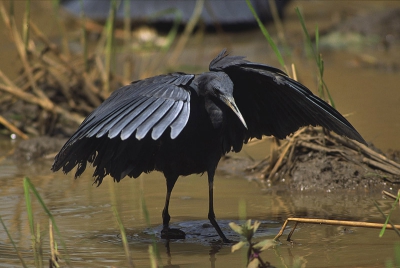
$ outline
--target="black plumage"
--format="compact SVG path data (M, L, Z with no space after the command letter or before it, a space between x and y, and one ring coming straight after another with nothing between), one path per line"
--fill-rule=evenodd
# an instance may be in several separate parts
M94 176L96 184L100 184L105 176L109 175L119 182L125 176L137 178L143 172L147 173L156 170L164 173L167 183L167 193L165 206L162 214L164 227L161 237L185 237L183 232L169 228L170 217L168 211L169 199L175 183L179 176L207 172L209 185L209 212L208 217L222 239L228 241L216 222L213 207L213 180L216 167L221 157L229 151L239 152L247 141L252 138L260 138L264 135L272 135L278 138L284 138L304 125L320 126L365 144L363 138L343 116L328 104L314 95L305 86L290 78L281 70L267 65L250 62L239 56L228 56L224 49L209 65L210 71L198 75L178 73L157 76L134 82L117 90L86 118L74 135L69 139L55 158L52 170L56 171L61 168L66 174L77 166L75 177L80 176L84 171L88 162L95 167Z

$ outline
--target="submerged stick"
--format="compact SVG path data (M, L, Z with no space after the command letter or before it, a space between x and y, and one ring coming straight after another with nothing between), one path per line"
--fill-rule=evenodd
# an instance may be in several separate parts
M294 221L296 222L294 226L288 236L287 241L291 241L291 237L298 223L324 224L329 225L336 225L347 226L356 227L377 228L382 228L385 224L377 223L362 222L354 221L333 220L319 219L297 218L287 218L278 234L275 236L274 240L277 241L282 236L285 229L289 221ZM400 225L387 225L386 228L389 229L400 229Z
M383 194L389 197L391 197L391 198L396 200L397 198L397 196L391 193L384 190L383 189L382 194Z

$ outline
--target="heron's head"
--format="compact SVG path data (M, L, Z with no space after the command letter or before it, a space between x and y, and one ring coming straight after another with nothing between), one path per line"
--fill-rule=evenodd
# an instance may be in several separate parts
M199 94L205 97L212 96L220 100L228 106L235 113L246 128L248 127L238 107L237 106L233 97L233 93L234 85L232 81L226 73L222 72L207 72L209 73L204 73L199 77L198 86Z

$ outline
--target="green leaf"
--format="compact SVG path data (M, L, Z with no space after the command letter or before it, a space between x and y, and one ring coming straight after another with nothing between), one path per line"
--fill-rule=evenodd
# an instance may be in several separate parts
M230 226L232 230L241 235L243 235L243 227L233 222L230 222L229 225Z
M276 242L272 239L267 239L262 241L261 241L254 245L253 244L253 248L260 250L258 251L263 251L267 249L272 246L276 245Z
M250 219L246 221L245 225L247 229L250 229L251 227L251 219Z
M245 245L246 245L246 242L245 241L241 241L232 246L231 251L232 252L233 252L240 249L241 248Z
M256 233L257 229L258 229L261 223L260 221L255 221L253 227L253 233Z
M253 227L251 223L251 219L250 219L248 220L247 220L245 224L242 227L243 233L243 235L249 242L252 238L254 233L253 231Z
M258 268L260 263L258 258L254 258L248 265L247 268Z

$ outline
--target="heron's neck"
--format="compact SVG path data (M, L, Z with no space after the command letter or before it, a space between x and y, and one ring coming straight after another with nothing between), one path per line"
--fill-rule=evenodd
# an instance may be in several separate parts
M219 129L223 126L224 116L223 108L220 106L222 105L217 102L219 101L212 99L214 98L205 97L205 108L207 112L208 113L212 124L215 129Z

